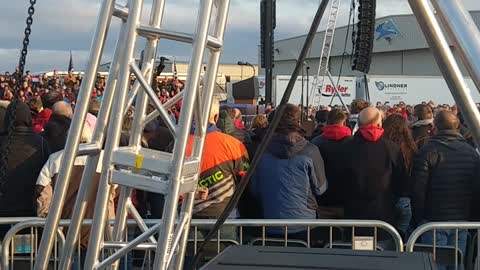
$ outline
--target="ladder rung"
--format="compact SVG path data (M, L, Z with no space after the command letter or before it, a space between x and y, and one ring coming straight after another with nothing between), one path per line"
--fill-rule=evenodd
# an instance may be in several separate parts
M130 170L118 170L114 169L111 174L112 184L115 184L132 188L165 195L169 192L170 179L152 176L138 174ZM183 194L195 191L197 186L196 175L187 178L183 178L181 182L179 194Z
M103 247L106 249L119 249L124 247L129 244L125 242L116 242L110 241L106 241L103 243ZM157 244L155 243L143 243L138 245L133 248L135 250L154 250L157 248Z
M173 31L170 31L156 27L145 25L140 25L137 29L138 34L145 37L150 38L164 38L181 42L189 43L193 43L194 39L193 35L191 34ZM223 45L222 41L216 38L209 36L207 42L207 46L211 49L220 49Z
M111 175L112 183L122 186L130 187L136 189L147 191L160 194L167 194L168 190L169 182L167 181L153 179L152 177L136 174L130 171L123 171L113 170Z
M113 12L113 16L115 16L124 20L127 20L128 16L128 8L124 6L119 4L115 4L114 10Z
M112 164L136 169L140 170L144 170L160 174L169 175L171 167L173 156L171 153L162 152L149 149L142 148L137 151L137 149L132 147L120 147L112 153Z
M78 150L77 156L93 155L98 154L102 151L101 150L99 144L95 143L89 143L85 144L80 144Z
M131 147L120 147L112 153L112 163L119 166L143 171L147 171L154 174L164 175L169 176L171 172L173 154L145 148L138 149ZM188 177L197 173L199 168L200 163L198 159L188 158L184 160L183 169L183 176Z

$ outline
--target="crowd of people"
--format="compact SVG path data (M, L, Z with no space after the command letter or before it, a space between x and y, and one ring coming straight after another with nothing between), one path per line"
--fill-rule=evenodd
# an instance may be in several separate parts
M348 108L336 107L321 107L317 112L288 103L273 137L264 153L232 218L299 219L364 219L385 221L395 226L404 237L421 224L433 221L463 221L478 220L480 213L480 157L466 124L455 106L437 106L431 102L412 106L400 103L390 107L379 103L374 106L357 99ZM4 101L0 107L1 148L10 149L8 157L2 159L5 174L0 183L0 217L31 216L45 217L49 210L81 79L72 73L62 77L55 75L51 78L41 77L34 83L28 71L18 92L20 101L13 109L8 103L19 79L16 73L0 75L0 95ZM214 100L210 114L194 210L194 218L218 219L247 169L277 111L268 104L265 109L266 115L257 115L249 126L245 127L241 111L233 106L222 110L219 102ZM171 151L174 139L160 117L144 127L142 146L161 151ZM162 218L164 199L161 195L136 190L132 196L136 206L145 217ZM95 85L82 135L82 142L90 142L105 87L105 78L99 78ZM62 217L70 218L85 163L85 157L78 157L75 161ZM182 90L183 84L175 79L155 84L159 100L164 103ZM436 238L439 245L452 245L454 230L437 230L434 237L431 233L423 236L422 241L430 243ZM130 128L135 111L130 108L125 117L120 145L127 145ZM288 228L289 238L304 239L310 236L304 227ZM313 228L311 239L319 245L326 240L325 231ZM87 218L93 217L95 194L92 190L86 213ZM284 228L267 228L266 233L272 237L284 235ZM467 231L459 231L459 247L465 251ZM108 215L114 217L116 192L112 191ZM180 101L169 110L176 121L182 106ZM81 248L87 248L89 230L83 230L81 240ZM380 235L382 247L389 249L393 243ZM187 148L187 155L191 155L193 139ZM13 136L7 136L7 129L13 126ZM94 177L98 185L100 165ZM230 231L230 236L235 237L236 231ZM0 228L4 234L8 228ZM154 110L153 104L147 110Z

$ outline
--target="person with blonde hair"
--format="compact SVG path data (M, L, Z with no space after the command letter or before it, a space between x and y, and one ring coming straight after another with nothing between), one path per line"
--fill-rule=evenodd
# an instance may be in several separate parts
M259 115L255 116L252 122L252 126L251 127L252 131L259 128L264 128L268 127L268 120L266 116L264 115Z

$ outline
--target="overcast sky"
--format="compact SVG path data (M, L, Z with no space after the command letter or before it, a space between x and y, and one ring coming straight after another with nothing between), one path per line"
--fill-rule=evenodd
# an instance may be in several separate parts
M55 69L67 69L70 49L73 53L75 70L82 70L85 66L92 37L98 14L99 0L43 0L37 2L27 63L27 69L34 71L45 71ZM232 63L242 60L257 64L259 37L259 0L232 0L225 41L225 47L222 62L227 63ZM18 62L19 51L22 40L28 1L11 1L3 10L0 22L0 71L13 70ZM278 39L305 34L308 30L319 2L318 0L277 0L277 28L274 38ZM171 0L167 2L164 23L165 28L178 31L193 32L199 0ZM395 14L406 14L411 13L407 0L377 0L377 17L381 17ZM159 48L159 55L177 55L178 59L187 60L190 54L191 45L180 45L170 42L162 41ZM107 41L103 62L110 60L117 36L119 25L118 19L114 19L111 28L113 29ZM341 0L342 4L339 20L340 25L347 23L350 0ZM480 0L462 0L469 10L480 10ZM144 14L145 21L149 16Z

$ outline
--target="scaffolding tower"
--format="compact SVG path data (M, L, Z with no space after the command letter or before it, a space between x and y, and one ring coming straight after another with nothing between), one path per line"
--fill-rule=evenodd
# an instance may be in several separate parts
M310 93L306 93L313 97L312 104L317 105L320 103L321 95L325 82L328 76L330 55L334 39L334 36L339 12L340 0L331 0L330 10L324 36L322 48L320 55L320 61L318 70L312 82L312 89Z
M206 131L208 123L211 104L230 1L226 0L201 0L195 32L191 34L167 30L162 27L166 0L152 0L149 23L141 23L141 16L144 5L143 0L129 0L126 6L117 5L114 0L103 0L90 53L90 59L81 88L66 145L57 183L55 187L52 204L41 241L35 269L46 269L62 210L75 157L83 155L88 156L67 236L67 240L60 259L60 269L70 269L72 256L84 216L88 195L91 190L92 178L100 161L102 166L94 213L84 269L102 269L112 266L116 269L118 259L138 245L148 240L156 245L154 269L181 268L186 244ZM158 42L161 38L192 44L192 52L184 91L165 104L161 104L149 83L152 78ZM121 28L109 74L104 96L91 143L79 144L93 85L112 16L119 17L122 21ZM129 200L133 188L166 195L166 202L162 222L150 228L147 227ZM175 139L173 154L142 148L140 144L143 127L160 114ZM135 113L128 147L119 147L122 122L127 109L135 100ZM113 230L107 223L107 203L115 185L119 185L120 195ZM127 212L132 213L143 233L127 245L128 239L123 239L126 222ZM183 103L178 126L169 117L168 108L183 98ZM134 58L136 46L140 38L146 38L142 68L137 65ZM100 262L98 256L107 243L110 247L118 245L116 252ZM185 155L192 125L195 121L195 129L192 156ZM203 84L200 88L202 63L206 51L209 52ZM156 111L147 116L146 110L149 99ZM180 212L177 216L178 197L185 194ZM131 88L130 76L132 72L137 79ZM151 236L158 232L158 240Z

